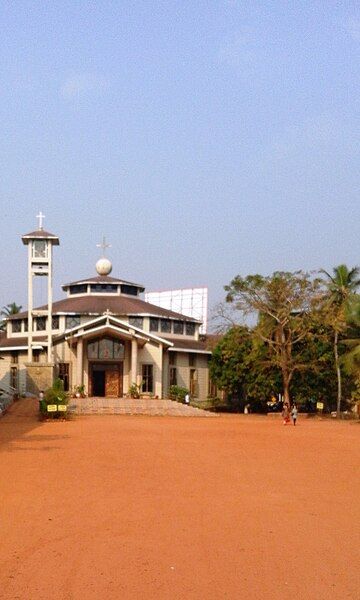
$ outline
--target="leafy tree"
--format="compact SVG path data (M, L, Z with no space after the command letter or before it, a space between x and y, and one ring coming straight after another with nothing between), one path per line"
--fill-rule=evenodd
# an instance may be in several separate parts
M347 314L347 317L349 325L349 330L346 341L344 339L344 345L346 346L347 350L342 357L342 363L346 373L354 377L356 389L352 393L353 402L360 403L360 297L356 296L349 303Z
M257 314L258 318L258 323L254 330L255 336L266 345L268 352L268 366L276 368L281 372L284 398L290 405L290 384L295 372L309 368L309 363L305 362L299 354L294 352L297 346L311 335L312 313L321 296L320 283L318 279L311 279L308 274L299 271L294 273L286 272L275 272L272 276L250 275L246 277L236 276L225 289L227 293L226 300L235 303L236 308L242 311L244 315Z
M280 382L275 370L269 367L266 360L267 350L265 345L254 340L252 329L242 326L235 326L226 333L213 350L209 366L211 379L221 389L226 391L230 398L234 398L238 409L242 403L262 403L273 393L280 389Z
M342 396L342 381L339 351L339 341L341 337L346 331L348 327L347 318L347 312L349 309L349 305L355 296L357 288L360 284L360 270L357 266L349 270L347 266L343 264L333 268L333 274L330 274L324 270L320 271L326 275L326 283L328 291L324 308L325 318L332 328L333 332L333 348L335 368L337 377L337 414L340 415Z
M1 316L6 318L12 315L16 314L20 312L22 308L22 306L18 305L14 302L12 302L3 307L0 313ZM6 323L4 319L0 321L0 329L5 329L5 327Z

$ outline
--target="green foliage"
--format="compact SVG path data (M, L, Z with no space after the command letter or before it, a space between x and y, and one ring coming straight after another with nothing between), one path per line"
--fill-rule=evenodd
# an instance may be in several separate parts
M21 311L22 307L21 305L18 305L14 302L12 302L3 307L1 311L0 312L0 316L6 318L10 316L18 313ZM4 330L6 326L6 321L1 319L0 324L0 330Z
M128 393L132 399L138 399L140 398L141 390L141 385L143 384L136 384L134 381L129 387Z
M45 391L44 398L40 402L39 408L41 413L46 416L52 418L63 418L67 416L67 412L63 411L58 411L49 413L47 409L48 405L68 405L68 393L64 391L64 386L63 382L60 378L54 379L54 381L52 386Z
M187 388L176 385L172 385L169 389L169 395L170 399L183 403L185 402L185 396L190 392Z
M227 396L226 405L229 411L242 411L245 404L249 402L254 409L255 405L260 410L272 393L278 393L281 388L281 378L276 370L269 364L267 347L255 338L253 330L243 326L235 326L228 331L213 350L213 354L209 364L209 373L212 380L220 390L226 390Z
M305 364L294 353L294 346L309 335L312 312L319 300L320 288L320 280L310 278L309 274L299 271L294 273L286 272L275 272L272 276L264 277L260 275L249 275L245 277L238 276L232 280L231 284L225 287L227 294L226 301L234 303L236 307L246 315L255 313L258 317L258 322L252 333L261 342L266 345L268 365L280 371L282 376L283 390L286 401L290 403L290 383L295 371L305 368Z

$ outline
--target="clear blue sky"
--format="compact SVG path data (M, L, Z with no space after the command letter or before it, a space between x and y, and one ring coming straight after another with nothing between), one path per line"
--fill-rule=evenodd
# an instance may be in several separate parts
M145 284L148 290L209 285L210 305L223 298L223 288L235 275L278 270L330 268L343 262L351 266L359 264L360 177L359 104L360 7L358 1L168 1L1 1L0 75L1 255L2 280L0 306L15 301L26 307L26 251L19 236L36 228L35 216L40 209L46 214L45 228L59 235L62 244L55 251L55 299L61 297L60 283L93 275L98 252L95 246L104 233L113 246L108 254L114 263L113 275Z

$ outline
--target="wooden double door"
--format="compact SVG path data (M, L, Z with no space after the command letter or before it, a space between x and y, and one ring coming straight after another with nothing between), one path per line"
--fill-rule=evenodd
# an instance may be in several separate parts
M121 397L123 394L123 362L115 363L94 363L96 362L90 364L91 382L90 391L90 395L104 397Z

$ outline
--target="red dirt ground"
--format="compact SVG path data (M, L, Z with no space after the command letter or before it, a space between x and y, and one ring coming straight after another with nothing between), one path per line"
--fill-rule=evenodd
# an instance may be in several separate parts
M79 417L69 422L37 422L35 413L36 405L30 400L20 400L0 422L0 596L2 600L87 600L140 599L163 600L284 599L315 600L360 598L359 544L360 538L360 425L300 419L299 425L284 427L279 420L263 417L232 416L209 419L194 418L101 416Z

